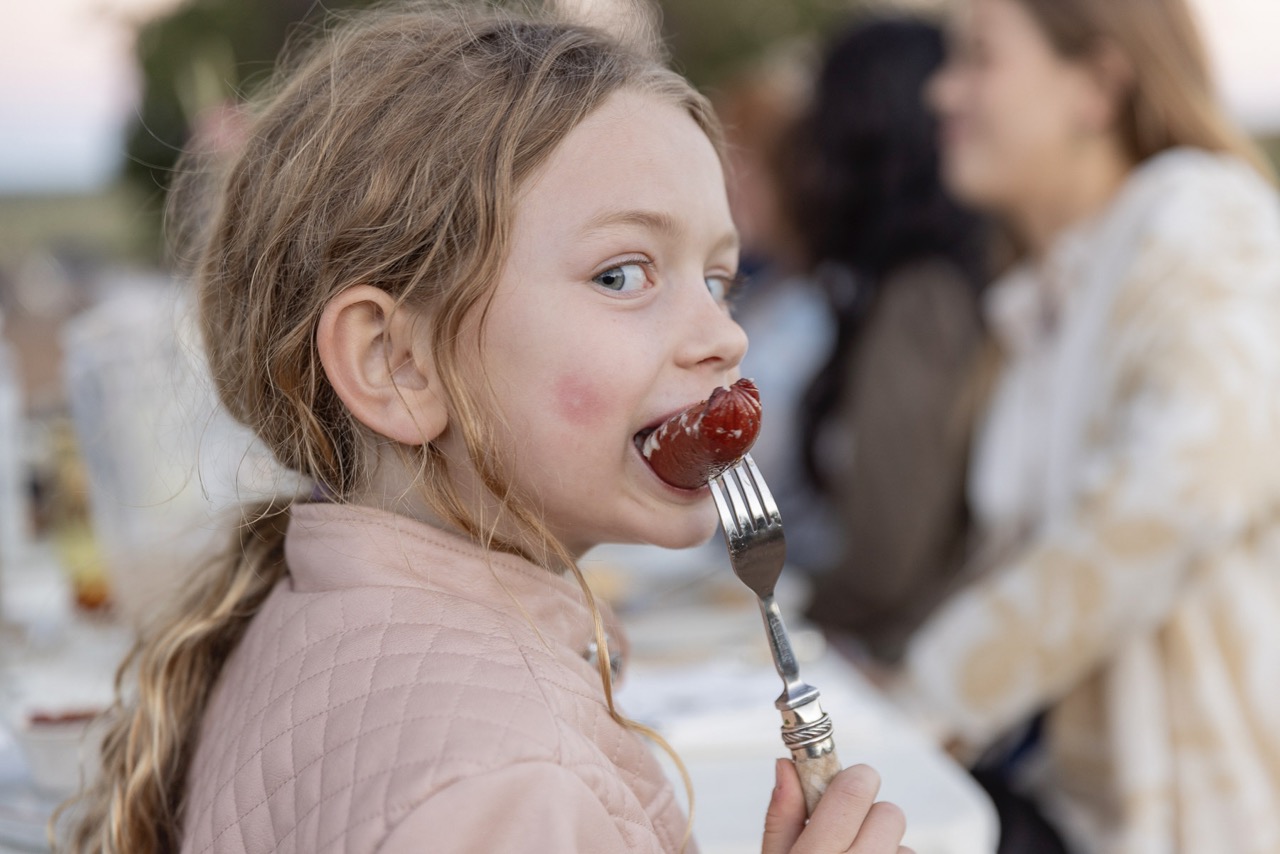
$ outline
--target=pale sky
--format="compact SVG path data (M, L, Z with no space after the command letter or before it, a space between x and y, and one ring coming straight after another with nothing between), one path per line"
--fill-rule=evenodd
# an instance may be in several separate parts
M174 4L176 0L21 0L7 5L0 33L0 193L91 190L104 184L118 171L123 155L123 135L129 116L136 106L137 77L132 60L130 19L141 18Z
M123 159L123 130L136 103L136 74L132 65L128 21L174 5L177 0L21 0L8 4L0 32L0 193L83 191L103 186L117 171ZM1218 77L1233 112L1251 129L1280 134L1280 0L1195 0L1216 65Z

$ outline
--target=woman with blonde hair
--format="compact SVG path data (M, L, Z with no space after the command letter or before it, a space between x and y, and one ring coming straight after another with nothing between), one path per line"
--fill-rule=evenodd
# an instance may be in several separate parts
M1004 359L975 444L969 491L982 539L971 566L975 579L914 635L893 685L900 699L971 756L985 748L1004 778L1031 797L1074 851L1095 854L1261 854L1280 850L1280 441L1280 210L1266 162L1225 116L1216 98L1194 22L1184 0L963 0L956 16L951 60L930 86L930 100L942 119L944 177L958 197L1003 221L1021 249L1022 260L989 290L984 309Z

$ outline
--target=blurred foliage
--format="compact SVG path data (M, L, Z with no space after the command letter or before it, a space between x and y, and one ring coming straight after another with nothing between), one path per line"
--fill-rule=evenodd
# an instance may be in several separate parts
M141 106L129 136L127 178L151 194L166 187L170 173L198 116L234 97L248 97L269 76L276 58L299 22L317 23L329 12L372 5L373 0L210 0L189 0L174 10L145 23L138 34L137 55L143 83ZM675 64L699 86L714 85L761 54L770 45L789 38L816 33L846 15L854 0L659 0Z
M1280 136L1261 139L1260 141L1265 151L1270 158L1278 173L1280 173Z
M133 185L117 182L100 192L89 195L0 195L0 270L16 270L34 253L45 251L79 256L91 261L153 260L155 256L155 218L150 212L152 205Z
M193 122L202 113L237 97L248 97L268 76L291 31L301 22L317 22L326 12L371 5L371 0L266 0L189 0L176 9L145 24L138 34L136 51L143 84L142 100L137 118L129 134L127 177L152 191L167 186L169 174L190 134Z
M797 39L816 37L842 23L860 3L855 0L660 0L663 16L663 28L675 66L701 88L715 88L757 60L772 47Z

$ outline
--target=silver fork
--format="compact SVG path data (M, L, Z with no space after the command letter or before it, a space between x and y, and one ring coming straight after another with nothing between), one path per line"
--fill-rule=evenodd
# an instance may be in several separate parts
M711 491L720 516L731 565L738 578L758 596L774 663L785 687L775 703L782 716L781 738L792 754L802 784L807 808L810 814L833 776L841 770L834 743L832 722L819 703L819 690L803 681L774 592L785 558L785 542L779 510L758 468L748 454L736 465L710 481Z

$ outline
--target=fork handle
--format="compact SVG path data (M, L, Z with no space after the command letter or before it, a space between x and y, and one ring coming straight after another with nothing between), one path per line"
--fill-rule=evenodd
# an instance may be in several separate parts
M829 717L822 709L819 699L815 698L792 709L781 709L783 724L781 729L783 741L790 751L799 776L805 800L807 814L812 815L813 811L832 778L842 769L837 755L833 734L833 726Z

